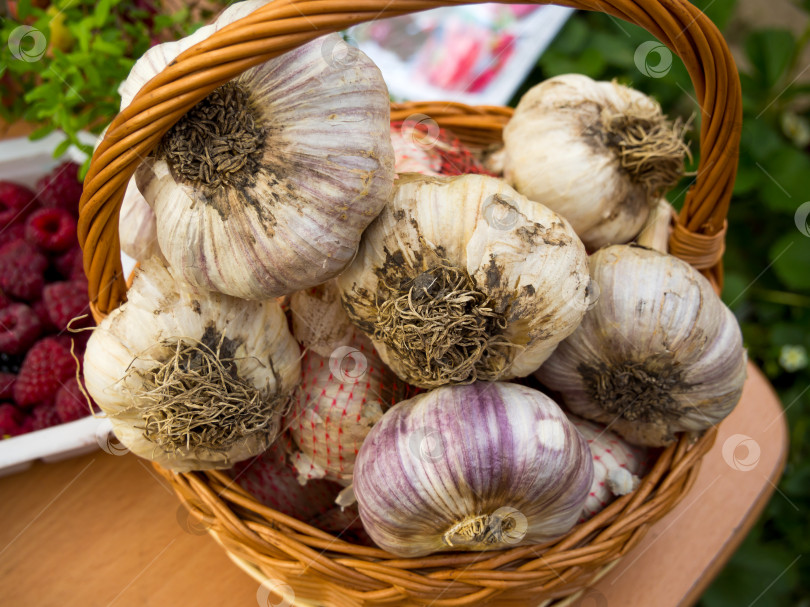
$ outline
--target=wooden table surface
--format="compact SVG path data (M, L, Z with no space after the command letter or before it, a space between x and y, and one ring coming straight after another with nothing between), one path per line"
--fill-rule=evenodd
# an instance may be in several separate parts
M100 451L83 457L52 464L36 464L29 470L0 480L0 604L7 606L65 607L128 606L255 606L258 584L230 562L221 548L208 536L188 525L186 513L166 483L143 461L131 455L116 456ZM769 498L784 464L787 444L783 412L772 390L758 370L751 366L742 402L721 426L716 445L704 460L698 482L677 508L652 528L643 542L573 605L581 607L669 607L692 604L740 542Z

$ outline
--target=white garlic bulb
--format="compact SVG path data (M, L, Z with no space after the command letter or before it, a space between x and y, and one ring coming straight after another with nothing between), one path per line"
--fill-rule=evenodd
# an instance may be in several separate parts
M329 358L338 347L348 345L354 334L351 322L340 303L340 295L336 282L331 280L323 284L291 295L289 305L291 311L293 332L296 339L305 350L309 350L322 357Z
M157 229L154 213L137 188L134 177L127 186L121 207L119 219L119 230L120 244L122 251L134 259L142 261L154 255L161 254L157 240Z
M397 556L416 557L443 550L491 550L550 541L569 531L579 517L593 478L591 455L585 441L553 401L540 392L520 385L496 382L479 382L470 385L442 387L419 395L390 409L372 430L360 450L355 466L354 489L364 527L376 544Z
M578 73L551 78L530 89L521 99L503 134L505 143L504 178L529 199L542 203L566 217L590 251L611 244L628 242L639 232L652 206L663 193L677 183L684 171L684 160L690 152L683 140L684 127L679 121L669 122L656 101L639 92L614 82L598 82Z
M535 375L541 382L561 394L567 407L577 415L603 423L629 441L638 445L664 446L674 441L676 432L704 430L723 419L739 401L746 374L746 355L739 326L734 316L714 292L709 282L695 269L680 259L639 245L615 245L599 250L590 257L591 276L598 289L599 297L576 331L562 343Z
M383 364L369 340L352 326L345 340L345 345L336 347L330 356L324 357L308 351L302 361L301 383L294 396L292 409L284 420L295 447L290 459L299 473L299 481L305 483L310 479L327 478L347 485L351 482L356 456L368 433L390 407L405 398L407 386Z
M594 478L583 509L582 520L587 520L602 510L616 497L628 494L635 490L641 482L639 476L644 473L649 455L644 448L629 444L612 431L601 425L569 414L568 418L587 442L593 458Z
M549 356L557 344L577 327L587 307L588 278L586 250L565 219L541 205L528 200L498 179L484 176L432 177L408 174L398 178L393 199L365 233L356 260L338 279L343 304L353 322L369 336L383 361L405 382L421 387L518 377L531 373Z
M394 177L387 89L378 68L361 51L353 49L350 58L334 58L334 49L345 44L338 34L329 34L249 70L213 92L191 110L163 137L157 150L136 171L138 187L155 212L159 247L177 274L192 285L247 299L268 299L322 283L340 272L353 258L362 232L389 199ZM122 90L122 106L141 86L191 43L184 41L161 51L152 51L137 63ZM204 35L195 32L193 43L245 14L243 9L224 13Z
M282 416L300 376L299 347L288 330L286 319L276 301L248 302L220 294L196 292L178 283L157 256L143 262L128 293L128 301L109 314L93 332L88 342L84 360L84 374L88 392L111 421L116 436L131 452L177 471L223 468L264 451L278 435Z
M370 429L390 406L405 398L407 385L386 368L367 337L352 325L341 304L338 290L334 280L323 285L293 294L290 303L294 336L304 348L301 381L293 399L292 409L284 420L292 440L291 461L299 473L299 482L304 483L311 479L331 478L345 485L350 484L356 455Z
M411 129L405 129L401 126L397 127L392 126L390 132L395 158L395 173L405 173L412 172L436 176L441 174L442 158L431 146L421 142L420 134ZM428 143L432 140L426 137Z

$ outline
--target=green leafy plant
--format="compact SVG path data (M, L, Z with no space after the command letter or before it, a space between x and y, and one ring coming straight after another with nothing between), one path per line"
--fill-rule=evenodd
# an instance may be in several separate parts
M737 23L733 39L743 58L741 72L744 108L739 170L729 215L724 298L741 323L750 358L768 375L786 409L791 445L786 471L763 516L701 600L705 607L738 607L742 605L810 605L810 559L796 558L810 551L810 402L808 355L810 351L810 217L810 122L799 110L808 106L809 85L801 82L800 60L810 38L810 28L797 38L787 30L771 29L741 31ZM696 141L700 118L688 74L676 56L666 74L658 78L645 75L636 64L635 50L653 37L647 32L601 13L579 13L568 22L516 96L544 78L567 72L579 72L598 79L616 78L657 98L670 115L696 116L693 137ZM692 0L722 29L730 22L737 0ZM691 179L687 179L669 196L676 207L681 204Z
M25 120L38 126L31 137L37 140L58 129L67 136L55 152L59 156L72 144L89 153L93 148L78 138L81 131L98 135L118 111L120 100L117 89L121 81L126 78L135 61L154 43L184 36L209 19L211 12L197 9L192 2L173 14L164 14L160 3L147 0L59 0L49 3L21 0L7 3L9 13L0 25L0 91L3 101L0 105L0 118L9 123Z

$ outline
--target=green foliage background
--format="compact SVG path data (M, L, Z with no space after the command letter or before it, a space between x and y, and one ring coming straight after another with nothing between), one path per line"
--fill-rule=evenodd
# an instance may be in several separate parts
M809 29L798 40L787 30L753 29L734 34L741 39L747 66L741 69L744 109L739 171L729 217L723 298L740 320L750 358L764 371L777 390L787 413L791 445L785 473L763 516L702 599L703 607L780 606L810 606L810 558L800 558L810 552L810 371L803 351L810 350L810 229L799 230L794 217L799 206L810 200L810 126L807 115L810 87L795 80L807 67L799 60L810 35ZM545 78L574 71L598 79L617 79L657 98L670 115L696 116L692 148L697 160L699 123L693 91L686 69L676 56L669 72L658 78L643 75L633 59L637 46L653 38L647 31L600 13L579 13L568 22L513 100L514 105L525 90ZM729 25L737 0L692 0L722 29ZM682 203L688 178L669 197L676 207Z
M742 325L749 356L769 376L787 410L791 447L785 474L763 517L702 599L703 607L810 605L810 558L799 558L810 551L810 473L810 375L806 353L810 345L810 226L796 226L796 208L810 200L810 125L807 116L809 86L796 79L808 67L800 64L800 56L810 37L810 29L797 39L788 31L753 28L740 34L747 65L741 72L744 98L744 115L739 172L729 218L724 298ZM56 0L51 4L65 16L60 22L31 0L16 2L17 15L6 15L0 26L3 42L22 20L52 37L57 34L69 40L61 50L52 45L43 61L33 63L11 60L6 43L0 49L0 117L12 122L21 118L44 125L34 134L38 138L57 128L68 134L68 143L80 143L76 137L80 129L98 133L118 108L117 86L135 61L157 38L174 39L190 32L211 16L190 6L171 16L154 14L160 3L149 0ZM578 13L569 21L514 98L544 78L568 72L582 73L597 79L616 78L657 98L670 115L696 116L693 151L698 158L699 117L686 70L677 58L663 77L644 76L633 57L640 44L653 38L646 31L600 13ZM694 1L723 30L730 22L737 0L698 0ZM670 195L676 207L681 203L689 182L689 177ZM810 10L810 0L804 0L804 12Z

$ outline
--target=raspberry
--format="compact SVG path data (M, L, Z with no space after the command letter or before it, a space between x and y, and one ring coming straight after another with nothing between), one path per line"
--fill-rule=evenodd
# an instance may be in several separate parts
M24 223L19 223L8 226L4 228L0 228L0 248L8 243L18 239L24 239L25 233L25 227Z
M78 281L65 281L51 284L46 286L43 291L43 301L50 320L59 329L65 329L70 321L77 316L85 315L85 319L72 323L71 328L77 328L87 326L93 322L89 312L89 302L86 283Z
M77 244L75 247L60 255L54 261L54 265L64 279L69 280L86 280L83 265L83 252Z
M57 410L53 402L46 402L38 405L34 407L29 418L32 420L32 430L38 430L57 425L61 423Z
M47 259L31 244L23 240L16 240L7 244L0 249L0 288L9 296L28 301L33 301L39 298L44 282L43 273L47 265Z
M55 406L60 419L64 423L76 420L90 415L90 411L87 399L80 389L77 379L74 376L62 385L56 395L55 400ZM93 403L93 407L96 411L98 409Z
M55 208L53 209L41 209L33 213L27 218L25 228L25 236L28 241L39 246L43 250L50 252L59 252L67 249L77 242L76 229L76 221L70 213L62 209Z
M9 354L20 354L30 347L41 333L42 326L38 316L33 310L24 304L14 303L0 311L0 350Z
M56 338L48 337L39 341L28 351L18 375L14 388L15 401L19 407L25 407L40 403L46 402L53 397L61 384L75 373L76 365L69 352Z
M16 380L16 375L12 373L0 372L0 401L7 401L13 399L13 386Z
M1 290L0 292L0 310L4 309L5 308L13 303L11 299L9 299Z
M71 162L64 162L56 167L50 174L44 177L37 182L38 197L42 207L62 209L71 213L74 217L78 215L78 206L82 191L82 185L78 178L78 164Z
M4 228L22 222L35 205L31 204L35 197L33 192L23 186L13 183L5 181L0 181L0 228Z
M37 314L41 324L43 334L56 332L57 328L52 322L48 314L44 301L41 299L31 304L30 306L33 312Z
M15 436L20 433L20 427L23 421L24 416L18 409L11 404L4 403L0 405L0 438L5 438L11 436Z

